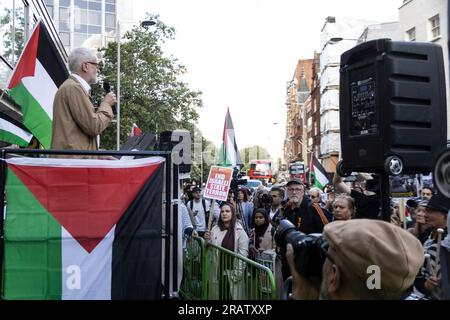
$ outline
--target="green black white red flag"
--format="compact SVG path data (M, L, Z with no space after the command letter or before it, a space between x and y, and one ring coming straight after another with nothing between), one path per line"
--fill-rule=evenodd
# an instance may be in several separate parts
M312 161L311 165L310 170L314 177L314 186L322 190L323 190L325 186L329 183L330 183L329 179L327 176L326 171L314 154L312 157Z
M225 121L224 125L223 136L223 141L220 152L219 157L218 166L229 166L233 167L241 166L242 162L239 151L237 147L235 136L234 128L230 113L228 107Z
M36 26L23 51L7 85L8 93L13 100L21 107L25 126L39 141L46 148L50 148L51 144L53 111L53 100L58 88L68 77L68 70L61 57L43 22L39 21Z
M2 298L9 299L161 299L161 251L163 159L159 157L114 161L104 160L12 158L7 160L6 196L7 206L4 230L4 249Z
M26 147L30 142L33 136L20 122L13 119L5 114L0 113L0 141L2 141L17 145L22 147Z

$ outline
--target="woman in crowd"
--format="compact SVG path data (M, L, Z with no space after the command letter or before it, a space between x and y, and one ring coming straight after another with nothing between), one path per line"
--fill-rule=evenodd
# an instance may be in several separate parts
M218 223L211 230L205 232L205 239L214 245L219 246L239 254L245 257L248 255L249 239L241 224L237 222L235 206L228 202L223 202L220 207L220 214ZM242 291L242 287L245 279L245 264L232 256L221 251L215 251L219 253L218 259L214 262L218 264L209 264L219 266L217 277L211 281L211 293L219 293L218 299L225 300L232 298L236 299Z
M252 218L252 224L253 228L250 234L250 256L255 259L262 251L273 249L274 245L272 233L272 225L271 225L268 212L265 209L259 208L254 211Z
M238 191L237 198L237 203L239 210L240 218L242 222L245 231L249 234L251 226L251 221L253 209L253 203L248 201L248 195L246 191L246 189L241 189Z
M340 195L335 198L335 199L333 203L333 221L340 220L349 220L353 218L355 213L355 200L351 197L347 195Z

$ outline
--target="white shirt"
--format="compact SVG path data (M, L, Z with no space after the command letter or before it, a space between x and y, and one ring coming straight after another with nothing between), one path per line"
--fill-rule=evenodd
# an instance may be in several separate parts
M278 207L274 212L271 206L269 214L270 218L271 222L272 221L274 216L280 208Z
M194 214L197 224L197 231L201 231L202 232L206 230L207 224L206 217L202 202L202 198L197 202L194 200L192 200L193 205L192 207L192 211ZM205 203L206 211L210 211L210 205L209 201L205 200ZM192 204L188 203L188 207ZM195 215L195 211L197 211L197 215Z
M78 75L74 73L70 74L77 79L80 83L86 92L89 94L91 90L91 86L81 77Z

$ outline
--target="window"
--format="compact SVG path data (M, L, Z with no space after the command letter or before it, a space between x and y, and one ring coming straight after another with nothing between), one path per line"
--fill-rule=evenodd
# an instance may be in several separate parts
M69 8L61 8L60 6L59 11L59 31L70 31L69 23L70 19Z
M415 27L412 28L406 31L406 41L416 41L416 31Z
M79 8L82 9L87 9L87 1L79 0L75 0L74 2L74 6Z
M99 12L93 11L89 11L88 14L88 24L90 25L101 26L101 13Z
M51 19L55 18L53 16L54 8L53 4L54 6L54 1L52 0L45 0L44 2L46 6L49 13Z
M115 18L115 14L110 14L106 13L105 16L105 26L108 28L115 28L116 23Z
M88 20L87 17L87 10L80 10L79 8L75 8L75 25L86 25Z
M60 37L60 38L64 46L70 47L70 34L66 32L61 32L59 33Z
M53 17L54 11L54 7L50 5L45 6L47 7L48 12L51 19L54 19L54 15Z
M105 11L108 12L115 13L115 9L116 9L115 5L110 4L106 4L105 7Z
M101 26L88 26L88 33L91 34L101 34Z
M90 10L101 11L101 3L97 2L89 1L88 5L88 9Z
M429 19L429 23L431 34L431 39L435 39L439 37L440 35L440 23L439 14L438 14Z
M87 35L86 34L74 33L74 45L75 47L79 47L83 45L83 42L87 39Z
M70 7L70 0L60 0L59 2L59 6L62 7Z
M87 25L83 24L76 24L74 30L76 32L83 33L87 33Z

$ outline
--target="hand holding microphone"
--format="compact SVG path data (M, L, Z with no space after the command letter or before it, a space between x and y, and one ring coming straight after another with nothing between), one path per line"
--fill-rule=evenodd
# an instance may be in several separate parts
M114 115L118 114L117 113L117 111L115 107L116 102L116 100L117 102L115 93L111 90L111 86L110 86L109 82L105 81L104 83L103 81L103 88L106 94L103 99L102 102L104 102L110 105L113 111Z

